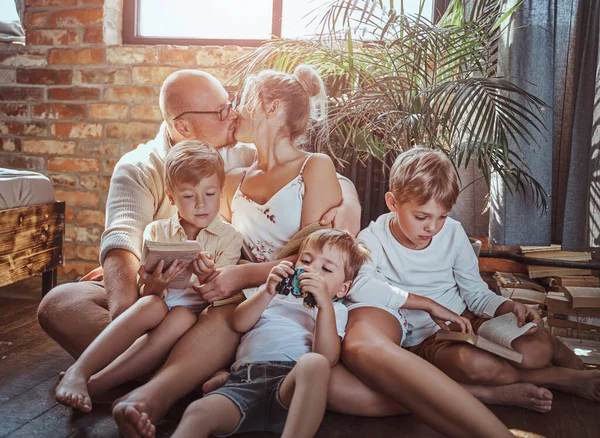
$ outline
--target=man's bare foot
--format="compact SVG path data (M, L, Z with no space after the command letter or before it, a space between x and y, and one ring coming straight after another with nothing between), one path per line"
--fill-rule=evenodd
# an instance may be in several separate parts
M147 405L144 403L131 403L118 398L113 405L113 417L118 426L121 433L127 438L154 438L156 431L155 425L153 425L147 412Z
M223 370L219 370L208 380L202 385L202 390L203 394L207 394L223 386L226 382L230 374L229 371Z
M82 375L72 368L70 368L62 375L61 379L56 388L55 394L58 402L74 409L77 409L87 413L92 411L92 404L87 387L87 379Z
M485 404L494 405L515 406L543 413L551 411L553 395L548 389L542 388L529 383L517 383L508 385L500 386L463 385L469 392Z

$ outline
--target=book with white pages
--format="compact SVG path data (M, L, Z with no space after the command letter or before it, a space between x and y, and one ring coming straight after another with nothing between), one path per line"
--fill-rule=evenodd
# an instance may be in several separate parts
M186 289L192 274L191 264L198 256L202 249L197 241L177 242L163 242L145 241L143 249L141 263L144 265L147 272L153 272L160 261L164 259L164 264L163 271L169 267L174 260L186 263L187 268L169 283L168 287L172 289Z
M467 343L507 359L518 363L522 363L522 354L514 350L512 346L512 342L519 337L523 335L537 325L532 322L527 323L520 327L518 326L516 314L508 313L485 321L479 328L477 335L458 332L438 332L435 340L440 340Z

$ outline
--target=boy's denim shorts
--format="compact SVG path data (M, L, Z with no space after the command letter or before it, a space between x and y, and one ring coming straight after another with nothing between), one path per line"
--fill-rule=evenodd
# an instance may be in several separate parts
M279 397L279 392L281 384L285 378L290 372L296 363L292 361L288 362L256 362L246 364L231 373L225 385L206 395L219 394L228 398L234 402L240 410L242 417L236 429L229 434L219 436L229 436L236 433L257 432L266 431L281 434L284 428L288 412L288 408L283 405Z

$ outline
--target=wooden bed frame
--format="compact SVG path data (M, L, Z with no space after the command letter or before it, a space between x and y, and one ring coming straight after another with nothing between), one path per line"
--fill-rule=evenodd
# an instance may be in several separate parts
M0 287L42 273L42 297L57 284L57 267L64 264L63 250L64 246L65 224L65 202L55 202L44 204L0 210Z

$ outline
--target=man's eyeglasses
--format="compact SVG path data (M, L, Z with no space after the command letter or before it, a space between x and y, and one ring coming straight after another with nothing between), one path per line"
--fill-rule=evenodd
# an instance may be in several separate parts
M188 111L184 112L173 118L173 122L174 121L187 114L218 114L219 120L222 121L226 120L230 114L231 110L236 110L239 102L238 97L238 93L235 93L232 98L224 107L219 110L213 111Z

